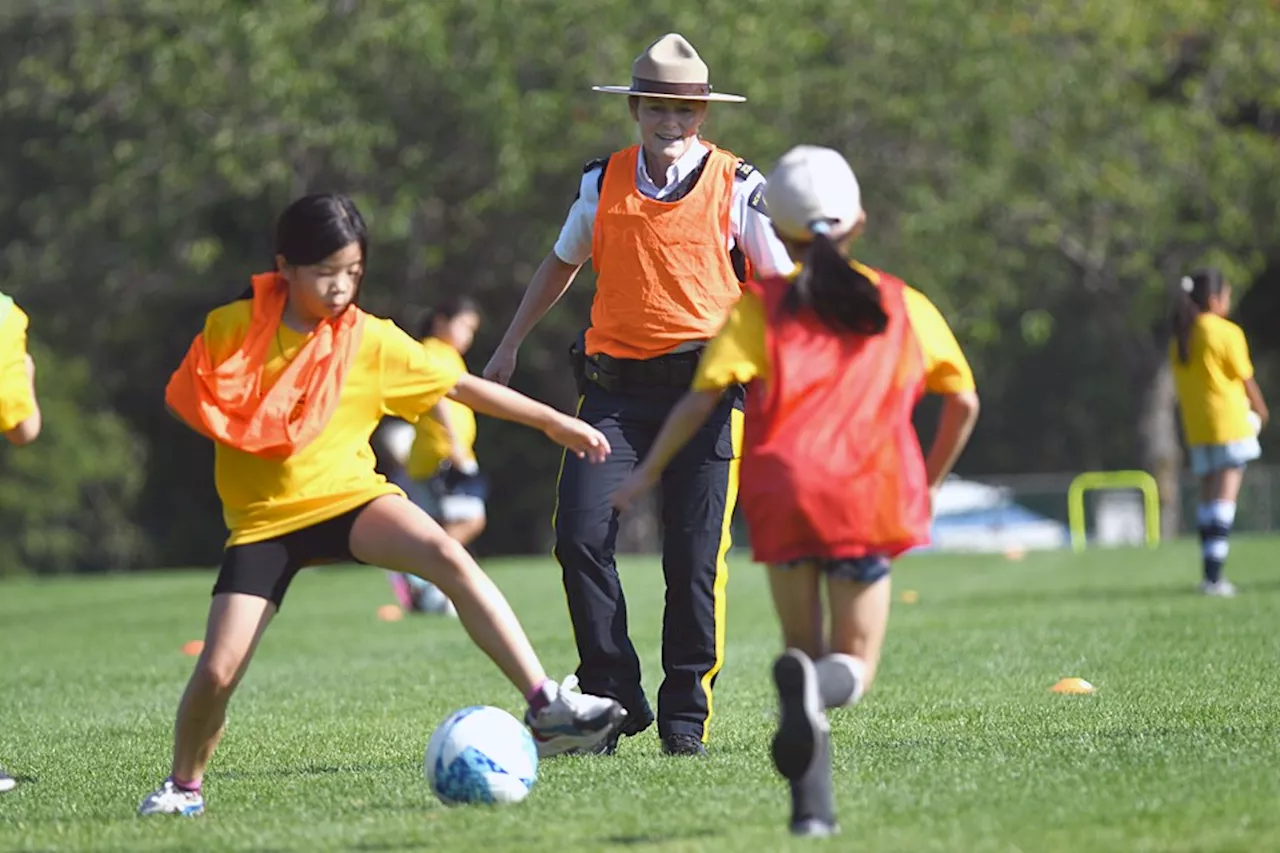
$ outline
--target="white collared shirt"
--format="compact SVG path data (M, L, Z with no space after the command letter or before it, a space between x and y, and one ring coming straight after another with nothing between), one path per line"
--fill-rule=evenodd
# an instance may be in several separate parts
M767 216L749 204L753 193L764 185L764 177L758 170L743 179L735 178L730 211L730 227L726 245L728 249L739 247L750 261L757 277L789 274L794 266L785 248L778 239ZM556 256L566 264L581 265L591 258L594 227L599 199L600 166L583 173L578 197L572 205L554 247ZM696 169L711 152L701 141L667 169L665 186L659 187L648 173L643 155L637 157L636 188L646 197L661 200L670 195L684 179Z

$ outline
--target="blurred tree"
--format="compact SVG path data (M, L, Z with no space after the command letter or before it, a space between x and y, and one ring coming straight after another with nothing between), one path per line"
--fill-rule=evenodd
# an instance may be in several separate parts
M0 452L0 547L0 577L31 565L48 572L109 571L138 565L150 556L146 541L128 514L143 484L146 457L143 442L131 433L121 417L100 404L88 360L78 356L58 356L33 338L29 349L37 363L37 388L44 420L40 437L27 447Z
M632 57L665 30L685 32L708 60L716 87L749 95L747 105L713 108L707 136L763 167L797 141L831 144L847 153L863 182L870 223L862 255L923 288L943 307L972 359L988 406L962 471L999 472L1147 465L1169 483L1180 469L1161 327L1171 284L1190 263L1221 262L1243 292L1277 248L1277 111L1280 106L1280 25L1269 0L1243 0L1232 7L1167 0L1053 0L1030 9L921 0L803 0L564 4L543 0L403 0L248 3L238 0L7 5L0 25L0 285L20 298L59 362L92 366L92 384L67 396L72 421L105 411L125 425L145 480L114 495L115 523L132 543L114 562L211 563L223 538L206 444L163 414L161 390L208 309L241 291L249 275L271 264L271 226L277 210L302 191L338 189L355 195L375 232L364 305L409 327L439 295L461 288L478 298L486 316L470 365L481 368L572 201L582 162L628 144L634 136L623 99L593 95L590 84L627 81ZM544 551L559 454L541 436L509 425L482 421L479 452L495 483L491 526L479 545L487 551ZM568 409L574 401L564 350L587 318L592 283L589 268L522 349L515 387ZM93 473L70 466L69 482Z

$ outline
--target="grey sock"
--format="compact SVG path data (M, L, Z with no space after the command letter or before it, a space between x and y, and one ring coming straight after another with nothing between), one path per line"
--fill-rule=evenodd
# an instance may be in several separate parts
M829 709L854 704L862 698L865 681L865 666L861 660L848 655L836 653L824 657L814 662L820 692L824 706Z
M829 733L821 731L816 741L813 759L802 777L790 782L792 809L790 825L792 834L810 836L824 836L837 832L833 793L832 770Z

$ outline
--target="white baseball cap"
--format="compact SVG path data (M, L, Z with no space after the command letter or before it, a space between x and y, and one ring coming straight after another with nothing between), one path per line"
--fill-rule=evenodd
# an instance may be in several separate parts
M859 184L849 164L840 153L830 148L800 144L784 154L773 171L767 176L764 197L770 218L777 230L787 237L798 240L809 240L814 235L814 223L826 223L833 238L845 235L856 225L862 213Z

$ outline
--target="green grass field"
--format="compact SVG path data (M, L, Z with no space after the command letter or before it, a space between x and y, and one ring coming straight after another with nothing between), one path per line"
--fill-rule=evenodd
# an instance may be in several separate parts
M1274 540L1238 537L1229 568L1243 595L1235 600L1207 600L1192 594L1198 570L1195 544L1183 541L1161 549L1042 554L1011 562L1001 557L914 557L896 568L894 611L879 683L862 705L833 715L841 836L831 841L795 841L786 833L787 794L766 757L774 710L768 667L780 644L760 569L739 556L729 588L729 651L716 695L711 759L662 758L652 732L624 742L617 756L548 760L528 801L504 809L444 808L434 800L420 772L423 749L434 726L454 708L491 703L519 714L523 703L454 622L419 617L380 623L374 611L392 598L384 576L371 569L318 569L299 578L231 707L229 731L206 779L207 814L197 819L139 819L134 809L167 772L172 714L193 660L180 652L184 641L201 637L211 572L0 584L0 762L24 783L0 799L0 850L273 850L772 851L814 848L887 851L1280 850L1280 727L1280 643L1276 629L1280 598ZM551 674L562 677L576 664L557 569L547 561L494 563L489 567L525 623ZM651 697L659 681L660 572L655 561L632 560L623 570ZM1063 676L1083 676L1098 688L1092 696L1061 696L1047 690ZM907 589L919 591L918 603L899 603Z

